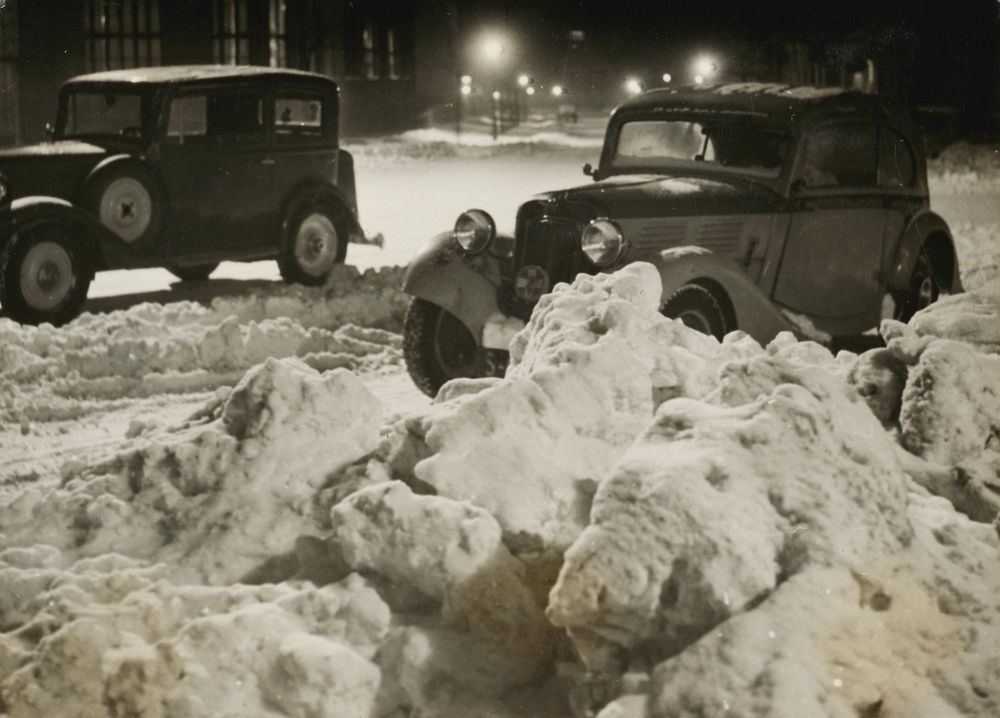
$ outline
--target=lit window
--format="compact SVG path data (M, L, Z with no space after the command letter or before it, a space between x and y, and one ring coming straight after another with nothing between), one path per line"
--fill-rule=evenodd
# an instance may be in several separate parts
M284 0L269 0L269 64L273 67L287 67L286 4Z
M130 68L161 64L161 53L159 0L86 0L84 7L85 58L88 70L95 71Z
M214 0L214 39L215 61L219 64L250 64L250 34L248 18L248 0Z

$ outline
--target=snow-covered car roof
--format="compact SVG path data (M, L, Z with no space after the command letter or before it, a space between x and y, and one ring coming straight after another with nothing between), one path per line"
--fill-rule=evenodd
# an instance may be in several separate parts
M314 73L296 70L258 66L212 65L180 65L176 66L162 66L106 71L77 76L67 80L66 85L97 83L125 83L138 85L171 84L265 77L302 78L319 81L335 86L334 81L328 77Z
M858 114L876 116L896 115L895 108L883 97L842 88L801 86L777 83L744 82L714 85L699 85L654 89L635 96L620 105L616 112L651 111L706 111L765 116L780 121L789 122L815 114Z

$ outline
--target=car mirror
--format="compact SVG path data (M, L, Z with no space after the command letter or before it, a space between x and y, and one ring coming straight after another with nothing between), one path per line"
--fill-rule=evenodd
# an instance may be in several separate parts
M584 175L597 179L597 172L593 166L589 163L584 164L582 170Z

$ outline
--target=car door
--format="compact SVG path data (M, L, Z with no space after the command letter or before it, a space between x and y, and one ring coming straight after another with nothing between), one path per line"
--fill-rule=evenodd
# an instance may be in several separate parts
M863 121L838 121L817 126L809 134L797 163L788 232L773 295L776 302L790 309L845 332L853 331L852 325L865 329L878 321L883 289L883 246L887 213L883 194L878 185L878 144L876 123Z
M167 230L168 247L173 256L226 256L242 258L259 254L266 235L272 194L273 164L266 128L266 93L262 87L247 86L222 86L181 91L170 99L166 108L166 125L159 156L161 175L170 202L172 226Z
M325 91L307 86L278 84L275 89L273 104L274 130L274 176L273 185L276 196L286 199L305 186L318 184L335 185L337 180L338 146L335 107L332 97Z

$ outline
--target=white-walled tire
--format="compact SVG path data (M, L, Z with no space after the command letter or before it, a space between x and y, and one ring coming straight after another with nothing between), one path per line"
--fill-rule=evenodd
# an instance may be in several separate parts
M40 225L21 232L0 251L0 305L7 316L21 323L37 325L45 322L59 326L78 316L86 299L91 279L91 273L82 249L65 228L55 223Z
M348 239L347 232L337 212L327 207L311 205L302 207L292 214L290 220L286 225L286 232L278 263L280 273L284 281L314 286L322 285L335 265L344 261Z

